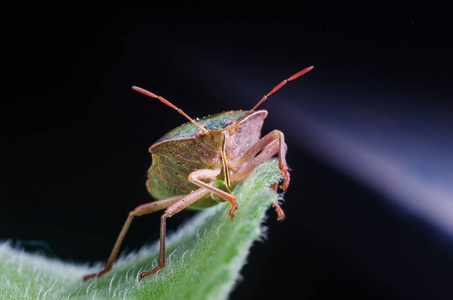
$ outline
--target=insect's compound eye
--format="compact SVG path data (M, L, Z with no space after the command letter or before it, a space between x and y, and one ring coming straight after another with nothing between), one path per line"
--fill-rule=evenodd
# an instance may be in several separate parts
M196 134L196 138L199 138L205 136L206 133L202 130L201 129L197 131Z

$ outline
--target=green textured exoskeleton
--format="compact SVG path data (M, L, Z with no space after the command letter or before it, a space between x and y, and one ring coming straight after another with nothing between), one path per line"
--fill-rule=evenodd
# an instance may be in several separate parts
M267 114L266 110L256 111L256 108L270 96L288 82L310 71L314 67L308 67L280 83L267 94L250 111L234 111L224 112L195 121L167 100L139 87L132 87L137 91L159 100L176 110L191 121L182 125L169 132L151 146L149 150L152 154L152 164L148 172L148 178L146 185L149 193L157 200L137 207L130 212L104 269L97 273L85 276L83 280L102 275L110 270L117 256L124 237L134 217L165 209L164 213L161 218L160 253L158 266L154 270L140 273L140 279L155 273L165 266L165 237L166 219L186 208L200 209L208 207L220 202L227 201L232 205L229 214L232 219L238 206L235 198L230 191L238 184L245 180L255 168L278 153L279 167L285 177L281 187L284 191L289 185L290 177L285 159L286 153L286 146L283 133L276 129L261 138L261 129ZM284 214L278 203L274 203L279 220L284 219ZM277 183L272 187L277 190Z

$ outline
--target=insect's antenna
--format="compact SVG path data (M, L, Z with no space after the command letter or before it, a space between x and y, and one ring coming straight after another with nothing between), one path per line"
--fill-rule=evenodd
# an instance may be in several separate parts
M190 117L184 112L180 109L164 98L160 96L158 96L151 92L142 88L133 85L132 89L146 95L159 100L168 106L174 109L185 117L191 122L195 125L202 129L207 135L208 131L194 120Z
M287 79L284 80L279 84L272 89L268 94L264 95L262 99L250 110L249 110L247 114L237 121L236 124L238 124L249 115L255 111L264 101L268 99L268 97L274 93L286 84L286 83L295 79L310 71L315 67L311 66L304 69L293 75Z

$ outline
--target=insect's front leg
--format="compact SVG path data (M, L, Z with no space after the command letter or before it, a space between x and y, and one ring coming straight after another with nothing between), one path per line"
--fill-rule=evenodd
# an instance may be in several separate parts
M184 197L184 195L177 196L168 198L157 201L155 201L145 204L139 206L129 213L129 215L118 237L113 249L105 266L104 269L97 273L90 274L83 277L83 281L87 280L94 277L99 277L108 272L112 268L113 264L116 259L120 249L120 247L134 217L152 213L153 212L164 209L175 203Z
M166 225L166 219L186 208L209 193L209 190L205 188L201 188L191 193L186 195L178 201L173 204L166 209L164 214L161 217L160 247L159 262L157 267L150 271L143 272L139 275L140 279L141 279L152 274L155 274L163 268L165 267L166 261L165 247ZM214 185L215 181L213 181L208 184L210 186Z
M210 185L200 180L201 179L216 178L216 176L220 174L221 170L217 169L212 170L210 169L201 169L193 172L188 176L189 181L201 187L203 187L216 194L224 199L231 204L231 208L229 212L229 216L234 219L234 212L237 210L238 206L236 199L234 196L224 191Z
M231 166L240 168L235 172L231 178L232 184L241 182L247 178L254 169L278 153L279 167L282 172L285 179L281 187L284 191L288 188L290 180L290 175L288 171L288 167L286 161L286 146L283 133L278 130L274 130L262 138L249 149L245 153L243 156L233 162L229 162Z

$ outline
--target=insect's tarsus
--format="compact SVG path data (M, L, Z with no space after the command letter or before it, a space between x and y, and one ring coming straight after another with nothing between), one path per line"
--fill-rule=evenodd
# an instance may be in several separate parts
M188 119L188 120L201 129L207 134L208 132L207 130L189 116L183 111L179 108L174 105L169 101L164 98L153 93L145 89L136 86L132 86L132 90L133 89L137 91L150 97L155 98L159 100L168 106L174 109Z

